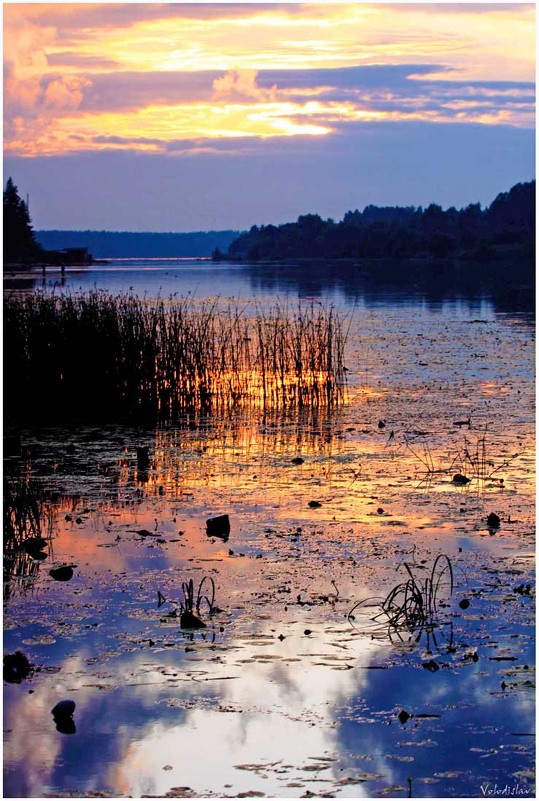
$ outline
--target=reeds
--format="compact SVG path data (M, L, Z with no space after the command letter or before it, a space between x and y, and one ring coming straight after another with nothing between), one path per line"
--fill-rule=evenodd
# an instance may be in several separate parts
M132 296L94 292L82 295L57 295L36 294L6 299L4 309L4 374L8 390L5 396L6 413L13 419L112 419L135 418L140 420L169 419L190 411L220 411L242 404L268 409L331 408L343 402L345 381L344 354L346 335L336 310L312 303L292 311L278 303L271 310L256 310L252 315L237 305L224 308L216 301L197 304L191 299L147 300Z
M188 612L192 614L196 611L197 616L201 614L201 605L204 600L208 608L208 614L212 615L215 609L215 584L213 578L205 575L199 583L195 599L195 587L193 579L182 583L182 590L184 594L184 601L180 605L181 612ZM204 593L206 583L210 590L209 595Z
M448 600L453 591L453 571L451 561L446 555L439 554L434 562L430 575L422 582L414 576L412 569L408 563L402 564L407 574L406 580L396 585L385 598L372 597L364 599L355 604L347 615L353 626L355 619L354 612L363 607L364 609L376 608L380 610L368 620L375 626L374 630L391 638L395 635L402 641L404 632L412 635L419 630L419 637L425 628L429 634L436 627L439 606Z

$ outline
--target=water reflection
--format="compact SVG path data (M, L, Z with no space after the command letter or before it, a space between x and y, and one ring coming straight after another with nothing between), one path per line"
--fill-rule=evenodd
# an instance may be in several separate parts
M287 638L279 642L275 635L275 621L246 621L243 615L231 635L215 648L184 647L175 631L169 650L135 643L123 657L111 652L95 666L86 647L79 648L42 678L33 696L8 688L6 726L14 732L5 746L7 796L37 797L58 787L76 794L103 792L119 795L164 795L174 787L187 787L198 795L236 795L240 792L260 792L274 796L296 797L312 787L350 797L372 796L393 786L392 795L400 794L412 776L416 795L432 795L431 783L440 797L470 795L478 783L513 780L530 789L529 763L532 758L533 706L523 675L512 690L500 691L500 678L510 680L511 669L488 661L488 647L502 648L503 626L498 625L498 642L485 642L481 651L482 665L463 661L464 648L436 674L421 670L418 656L408 665L393 665L386 647L358 637L334 621L306 636L294 618L278 621ZM77 736L65 737L55 731L50 719L50 699L76 698ZM472 621L465 626L466 644L479 636ZM410 711L410 719L401 725L396 717L403 708ZM527 661L532 654L524 648L521 657Z
M389 305L359 309L349 336L349 403L329 412L260 415L234 410L223 419L194 415L160 428L113 426L20 430L21 447L3 461L8 482L35 481L52 511L45 561L17 547L6 564L4 647L6 653L24 652L33 667L27 679L4 687L6 798L70 794L237 796L252 792L278 797L333 794L337 797L407 796L411 782L413 796L479 796L481 783L532 786L534 702L532 683L534 598L516 590L533 581L534 485L533 349L528 328L508 323L489 306L442 305L434 312L422 303L399 308ZM361 598L388 593L402 578L405 560L421 578L440 552L451 557L456 589L444 613L453 623L453 643L392 643L352 628L346 614ZM197 585L205 574L215 579L218 614L206 618L207 628L196 633L180 630L181 583L192 578ZM76 702L74 735L57 731L50 709L66 698ZM232 528L228 542L206 535L207 518L229 513ZM48 571L63 564L77 565L69 582L56 582ZM456 470L467 470L473 480L463 487L451 481ZM501 526L492 535L485 520L491 511L499 515ZM402 725L397 716L403 709L411 716ZM137 449L147 449L148 461L137 458ZM435 660L437 672L422 667Z
M8 461L13 474L31 472L51 494L55 509L50 557L36 568L31 593L16 584L6 611L5 649L25 651L36 668L27 682L5 687L6 765L5 788L8 796L37 796L54 792L164 795L177 786L199 795L257 792L287 797L322 791L350 797L405 793L411 776L415 795L459 795L509 769L529 786L530 747L513 733L531 734L533 701L526 666L531 663L532 598L508 595L514 580L530 580L530 561L526 555L533 511L533 480L517 459L504 467L505 485L483 483L471 488L454 487L448 475L433 475L429 490L420 485L417 460L377 426L386 394L366 393L369 426L358 428L361 400L329 416L256 421L241 416L149 431L120 428L40 432L38 441L23 431L22 456ZM402 580L397 564L409 559L418 571L440 551L453 559L457 592L448 611L455 623L454 652L444 646L427 655L425 641L406 649L357 631L345 621L354 602ZM203 632L181 632L178 617L182 580L214 577L220 612ZM464 434L456 427L438 425L430 437L432 458L446 459ZM57 732L49 710L63 698L76 701L76 734ZM229 543L206 537L205 520L213 513L230 512L232 527ZM75 562L74 578L63 585L49 578L50 566ZM492 538L481 520L494 503L505 523ZM511 453L524 425L503 422L504 443ZM141 481L136 448L148 448L147 480ZM472 608L464 613L457 604L463 593L472 594ZM507 393L489 394L484 402L506 404ZM435 674L420 667L429 658L441 667ZM402 708L412 716L403 726L397 720ZM313 512L307 501L319 497L323 505ZM434 421L436 403L425 420ZM300 452L304 463L291 461Z
M455 306L461 304L482 314L486 306L491 305L497 312L525 314L531 324L534 319L535 298L534 277L529 275L529 266L525 264L462 265L442 262L429 265L394 262L382 262L377 265L337 263L333 265L322 263L309 264L308 270L304 264L251 265L248 270L255 293L277 294L287 292L297 293L300 298L325 297L334 293L342 293L348 303L363 304L369 307L383 304L416 305L424 302L432 311L448 304Z
M206 260L172 259L126 259L112 261L106 266L95 265L87 268L66 268L64 273L49 271L44 276L39 269L23 274L9 274L4 277L4 289L10 291L52 290L85 291L103 289L112 292L133 292L141 296L178 296L237 298L259 297L265 299L289 295L303 299L322 298L344 306L418 305L424 303L428 309L435 310L447 304L475 311L481 317L491 309L506 315L518 314L530 324L534 323L535 296L534 279L525 263L469 265L447 262L433 263L429 265L394 262L384 262L377 265L358 263L326 262L278 264L212 263Z

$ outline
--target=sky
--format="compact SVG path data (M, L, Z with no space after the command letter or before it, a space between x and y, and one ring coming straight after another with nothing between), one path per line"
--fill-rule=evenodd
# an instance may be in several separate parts
M94 3L8 3L4 3L4 182L11 175L22 197L28 196L34 228L182 231L249 228L253 224L282 223L309 212L340 220L346 212L369 204L462 207L477 201L484 206L515 183L534 179L535 5L491 3L241 3Z

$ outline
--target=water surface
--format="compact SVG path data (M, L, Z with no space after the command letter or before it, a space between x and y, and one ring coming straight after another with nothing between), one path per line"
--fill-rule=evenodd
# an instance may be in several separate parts
M44 491L50 540L43 562L17 552L5 563L4 652L24 652L34 669L21 683L4 683L4 796L39 797L46 795L356 797L482 797L488 788L507 786L522 797L534 794L534 327L530 313L501 304L484 289L470 296L458 290L437 298L423 287L375 289L331 277L324 282L283 272L198 262L137 264L131 262L75 271L46 278L46 288L57 291L98 288L139 293L231 297L260 306L278 297L292 304L300 297L336 304L350 320L347 404L331 412L255 415L240 408L223 419L195 415L164 427L90 426L22 429L23 456L5 459L6 474L30 480ZM368 609L347 617L358 600L385 595L404 578L404 561L422 582L440 553L452 559L455 589L439 612L434 629L401 634L372 628ZM177 615L184 581L206 577L214 578L219 613L203 615L207 628L193 633L181 629ZM58 732L50 710L63 698L75 701L75 733ZM206 536L206 518L228 512L232 528L228 539ZM76 565L71 581L55 582L48 570L63 564ZM149 446L149 469L137 465L136 446ZM485 519L492 511L500 516L500 526L490 530ZM451 480L460 471L472 477L464 487Z

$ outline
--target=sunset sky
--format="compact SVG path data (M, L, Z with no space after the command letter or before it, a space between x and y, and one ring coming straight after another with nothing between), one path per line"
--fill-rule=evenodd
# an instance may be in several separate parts
M354 4L328 3L311 4L50 4L4 3L4 181L11 174L22 195L29 193L34 228L182 231L249 227L253 224L286 222L310 211L340 219L346 211L369 204L463 206L470 202L490 203L497 193L534 177L535 4Z

